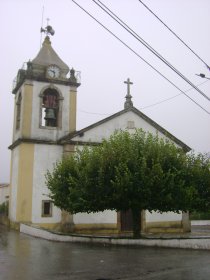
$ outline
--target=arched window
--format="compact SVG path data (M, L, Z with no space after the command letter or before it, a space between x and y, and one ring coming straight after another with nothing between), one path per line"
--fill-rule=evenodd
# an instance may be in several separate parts
M20 92L16 103L16 129L18 130L20 128L21 114L21 105L22 97Z
M48 88L43 92L42 97L42 126L55 127L59 126L58 125L59 107L59 95L56 89L52 88Z

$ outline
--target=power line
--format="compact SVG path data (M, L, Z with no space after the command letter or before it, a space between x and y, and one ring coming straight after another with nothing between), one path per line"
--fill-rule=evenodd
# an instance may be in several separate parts
M144 107L140 108L141 110L156 106L157 105L164 103L177 97L183 94L184 93L180 93L178 94L173 96L169 98L164 99L155 103L148 105ZM201 83L196 86L199 86L209 81L205 81ZM193 89L192 86L191 88L185 91L185 93L188 92Z
M209 101L210 101L210 98L207 96L198 88L188 79L179 71L173 66L161 55L153 48L142 38L133 30L122 20L114 13L104 4L99 0L98 1L94 0L91 0L105 12L114 20L121 26L136 39L148 49L164 63L171 69L179 76L183 79L189 84L204 97Z
M88 15L100 25L114 37L119 41L126 47L131 51L139 58L142 60L155 71L171 84L181 92L188 98L203 110L207 113L210 114L210 112L209 112L193 99L189 96L177 86L172 82L165 76L148 62L135 51L124 42L116 35L99 21L92 15L74 0L71 1L75 4Z
M180 94L177 94L173 96L162 100L152 104L142 107L140 107L140 110L142 110L159 105L166 102L176 98L177 97L181 95L183 95L183 93L178 93ZM113 114L102 113L90 112L82 110L79 110L80 112L88 114L96 115L100 115L109 116ZM197 85L198 86L199 86L206 83L207 82L209 81L207 80ZM189 89L185 91L185 93L188 92L193 89L192 87L190 88Z
M95 115L104 115L105 116L110 115L112 114L98 113L94 112L90 112L82 110L77 110L83 113Z
M139 0L138 0L144 7L158 19L172 34L187 47L198 59L204 63L206 67L210 70L210 66L208 66L208 64L197 54L192 50L193 49L189 47L177 34L167 25L150 9L143 1Z

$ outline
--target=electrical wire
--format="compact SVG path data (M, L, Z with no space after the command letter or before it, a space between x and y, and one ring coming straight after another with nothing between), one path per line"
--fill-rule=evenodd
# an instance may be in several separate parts
M142 44L156 56L171 69L179 76L189 84L204 97L209 101L210 101L210 98L206 95L198 88L188 79L179 71L173 66L161 55L153 48L142 38L133 30L122 20L114 13L104 4L99 0L91 0L106 13L121 26L130 34Z
M71 1L76 5L88 15L101 26L126 47L131 51L139 58L143 61L149 66L166 80L177 89L193 102L198 106L204 111L208 114L210 114L210 112L209 112L203 107L188 95L171 81L159 71L148 62L142 57L134 50L130 47L116 35L104 25L92 15L80 5L74 0Z
M144 107L139 108L142 110L152 107L153 107L160 104L164 103L177 97L183 94L184 93L180 93L178 94L173 96L169 98L164 99L158 102L148 105ZM199 86L209 81L207 80L197 85L198 86ZM192 86L191 88L185 91L185 93L188 92L193 89Z
M138 0L145 8L159 20L173 35L187 47L198 59L204 63L206 67L210 70L210 66L197 54L192 50L193 49L189 47L177 34L167 25L150 9L143 1L139 0Z
M156 106L171 100L174 99L179 96L183 95L183 93L178 93L180 94L177 94L169 98L164 99L155 103L142 107L140 107L140 110L142 110L152 107ZM111 116L113 114L102 113L90 112L82 110L77 110L83 113L97 115ZM206 82L210 82L207 80L197 85L198 86L199 86L206 83ZM188 92L193 89L192 87L190 88L189 89L185 91L185 93Z
M90 112L82 110L77 110L79 111L86 114L99 115L108 116L112 114L98 113L94 112Z

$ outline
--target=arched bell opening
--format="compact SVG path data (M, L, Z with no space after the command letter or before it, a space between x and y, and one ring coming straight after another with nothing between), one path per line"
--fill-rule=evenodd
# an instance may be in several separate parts
M50 127L58 127L59 125L58 121L59 117L59 94L57 90L53 88L47 88L43 93L41 97L42 97L41 114L41 126Z

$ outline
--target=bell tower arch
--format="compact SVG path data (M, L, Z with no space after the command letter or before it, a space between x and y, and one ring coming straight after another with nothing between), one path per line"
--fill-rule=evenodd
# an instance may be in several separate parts
M45 32L47 33L40 50L37 55L33 60L29 60L18 73L13 90L15 98L15 107L12 144L10 145L11 153L11 185L10 206L9 213L11 224L18 224L21 222L27 222L39 225L43 224L49 227L56 227L61 221L61 211L51 204L49 197L49 192L45 184L45 175L47 171L52 169L55 163L61 159L63 155L63 147L58 140L76 130L76 112L77 88L80 86L79 73L72 68L70 69L66 63L61 59L52 47L49 32ZM46 30L50 29L46 27Z
M56 127L61 129L62 125L62 104L64 99L59 89L55 86L50 85L43 89L42 90L39 96L40 98L40 115L39 126L42 127Z

